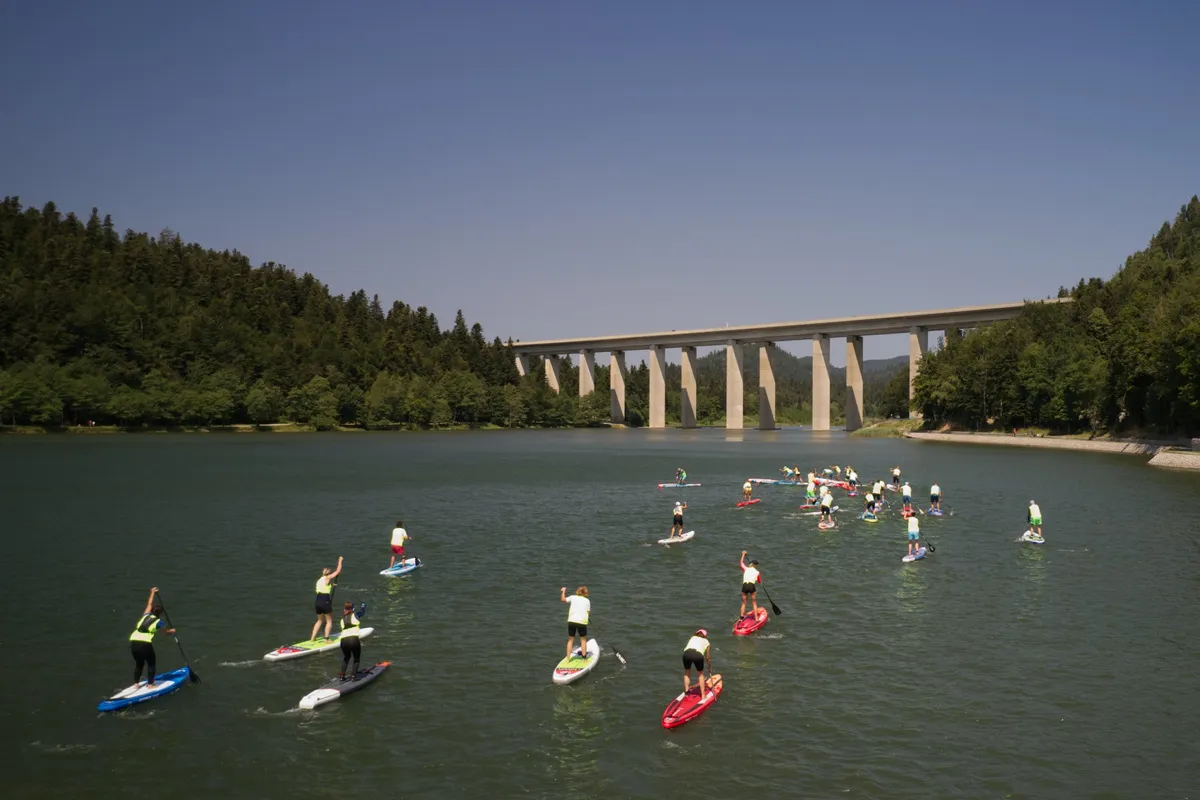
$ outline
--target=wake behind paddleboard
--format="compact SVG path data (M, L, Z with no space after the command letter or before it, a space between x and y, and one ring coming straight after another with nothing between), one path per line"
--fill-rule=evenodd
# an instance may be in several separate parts
M672 538L670 537L658 540L659 544L667 545L675 543L679 543L687 541L694 537L696 531L692 530L682 534L679 536Z
M582 677L594 668L600 655L600 648L595 638L588 640L587 654L586 658L580 655L577 647L569 658L566 657L559 661L553 673L552 682L560 685L572 683Z
M279 661L292 659L340 648L340 638L342 634L338 632L331 637L305 641L283 646L265 655L264 659L268 661ZM369 636L373 633L373 627L361 627L358 633L360 640Z
M1035 534L1030 530L1028 530L1021 535L1020 540L1021 541L1037 544L1043 544L1045 540Z
M755 498L745 501L741 501L736 504L739 508L757 504L761 502L761 498Z
M363 670L358 671L354 677L345 679L335 678L323 686L305 695L299 702L299 708L303 710L310 710L318 706L331 702L351 693L363 688L378 678L390 666L390 662L385 661Z
M904 556L902 559L903 562L910 562L924 558L927 552L926 547L923 546L918 548L913 554Z
M153 686L148 686L146 682L142 681L125 689L102 701L97 707L98 711L105 712L118 710L172 693L178 689L187 681L190 675L190 668L186 666L157 676Z
M664 711L661 720L663 728L670 729L684 724L694 719L712 706L723 690L723 682L721 674L714 674L708 679L709 691L702 697L700 686L693 686L686 692L682 693L669 704Z
M702 485L699 483L660 483L656 485L661 489L666 488L679 488L698 487Z
M409 558L386 569L382 570L379 574L391 577L399 577L409 574L424 565L418 557Z
M768 620L768 616L766 608L760 606L757 610L747 614L739 619L735 624L733 630L734 634L744 636L754 632L764 626Z

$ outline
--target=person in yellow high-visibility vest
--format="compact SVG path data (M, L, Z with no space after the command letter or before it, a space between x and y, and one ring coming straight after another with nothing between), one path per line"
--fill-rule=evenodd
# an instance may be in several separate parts
M143 614L129 638L132 655L135 661L134 684L139 684L144 665L147 669L147 686L153 686L156 674L156 657L152 642L155 634L166 626L161 618L163 614L163 607L156 599L158 588L154 587L150 592ZM164 630L169 634L175 634L174 628Z

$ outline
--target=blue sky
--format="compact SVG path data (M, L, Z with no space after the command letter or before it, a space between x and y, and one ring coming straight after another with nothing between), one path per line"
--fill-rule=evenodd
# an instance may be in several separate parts
M1 192L85 214L96 205L123 229L179 231L185 239L310 271L340 293L357 289L431 308L447 326L459 307L490 335L534 339L888 312L1042 297L1087 275L1107 277L1200 187L1198 2L1064 3L479 2L377 3L282 2L167 4L125 0L119 3L5 4L0 12ZM907 352L898 338L867 341L868 358Z

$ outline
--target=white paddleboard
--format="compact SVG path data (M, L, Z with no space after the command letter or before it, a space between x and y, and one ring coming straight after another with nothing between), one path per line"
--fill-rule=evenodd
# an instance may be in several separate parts
M806 516L820 516L822 512L818 510L819 511L802 512L801 515ZM831 506L830 513L835 512L839 510L839 506Z
M1027 530L1020 536L1020 541L1028 542L1036 544L1043 544L1045 539L1034 534L1031 530Z
M686 541L694 537L696 531L692 530L673 538L667 538L658 540L659 544L667 545Z
M596 639L588 639L587 658L580 657L578 647L572 653L572 657L561 659L554 671L552 678L553 682L560 685L572 683L585 675L593 669L598 661L600 653L600 647Z
M330 637L311 640L283 646L265 655L264 659L268 661L279 661L292 659L340 648L340 640L341 632L339 631ZM373 627L361 627L358 634L360 639L369 637L373 632Z
M926 555L927 550L923 545L913 554L904 556L902 559L903 562L911 562L917 560L923 559Z

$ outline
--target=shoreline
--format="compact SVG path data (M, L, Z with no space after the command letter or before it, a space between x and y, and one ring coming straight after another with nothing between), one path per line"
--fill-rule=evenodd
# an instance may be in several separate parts
M908 432L906 438L922 441L947 442L956 443L1087 451L1135 455L1148 455L1153 457L1146 463L1151 466L1189 470L1200 470L1200 452L1180 449L1179 444L1142 440L1094 440L1053 437L1016 436L1004 433L958 433Z

